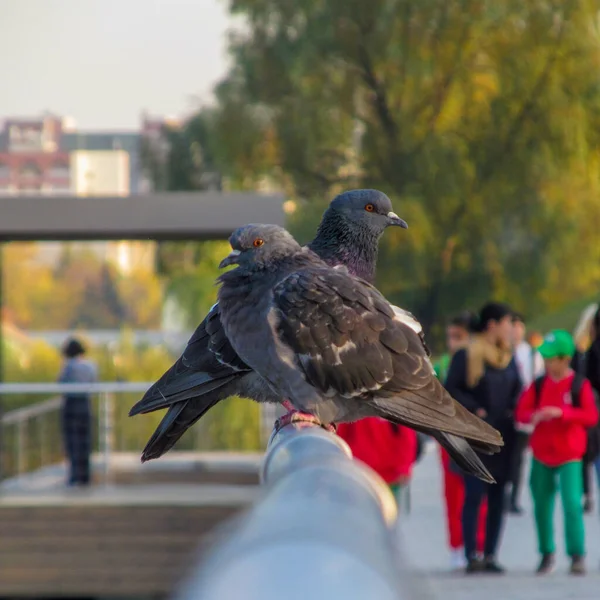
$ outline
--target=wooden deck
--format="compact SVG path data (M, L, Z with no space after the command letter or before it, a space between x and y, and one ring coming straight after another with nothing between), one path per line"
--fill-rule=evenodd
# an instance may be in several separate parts
M45 475L45 485L36 484L34 477L20 485L5 486L0 496L0 597L65 596L80 597L107 596L160 598L170 594L193 560L197 560L199 546L209 545L216 527L244 511L258 495L260 489L251 482L252 460L240 461L236 470L235 460L217 462L210 468L183 468L180 460L179 468L155 467L145 470L142 479L119 484L93 486L88 489L68 489ZM207 483L207 472L217 481L234 481L238 472L242 484ZM170 483L151 482L153 468L159 481L167 479ZM189 477L189 471L203 476Z

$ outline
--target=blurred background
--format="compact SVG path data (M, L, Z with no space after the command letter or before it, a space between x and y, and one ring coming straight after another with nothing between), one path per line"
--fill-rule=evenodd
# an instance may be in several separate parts
M443 352L446 321L463 308L476 309L490 298L507 302L526 315L530 329L574 328L582 310L600 296L600 7L596 1L364 0L1 0L0 5L0 196L17 204L20 197L123 197L173 192L216 194L239 192L282 195L287 227L303 242L311 239L326 205L339 191L361 187L382 189L411 228L406 233L384 235L378 268L377 286L391 300L418 315L437 354ZM254 404L233 398L217 407L182 439L172 457L140 468L138 455L163 414L127 419L127 412L144 390L133 392L109 391L93 397L93 461L99 496L70 498L61 486L65 475L57 395L37 389L2 393L2 502L0 545L0 596L163 597L180 572L191 547L215 522L247 505L250 496L211 500L210 511L180 498L197 496L197 488L180 488L191 483L229 494L257 484L257 467L272 420ZM87 342L103 383L148 383L157 379L173 362L216 297L217 264L227 250L227 241L199 237L188 241L121 240L101 241L2 241L1 380L6 383L55 383L61 368L61 345L74 333ZM141 535L118 557L102 551L101 530L118 546L127 528ZM138 496L168 499L134 511ZM87 553L94 557L71 573L68 562ZM163 568L168 576L151 578Z

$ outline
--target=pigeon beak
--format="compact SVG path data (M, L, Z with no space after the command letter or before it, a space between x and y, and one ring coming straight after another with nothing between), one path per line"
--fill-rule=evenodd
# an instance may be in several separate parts
M239 250L233 249L227 257L223 259L219 265L219 269L222 269L226 267L231 265L238 264L238 259L241 253Z
M389 226L398 226L405 229L408 229L408 224L395 213L391 211L387 213L388 223Z

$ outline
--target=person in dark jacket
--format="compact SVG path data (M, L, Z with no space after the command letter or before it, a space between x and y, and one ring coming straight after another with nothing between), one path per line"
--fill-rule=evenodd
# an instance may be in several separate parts
M87 486L90 482L91 426L91 410L89 394L82 393L65 394L62 410L62 421L65 449L69 465L69 471L67 485L72 486ZM97 378L97 369L94 363L84 358L86 351L82 343L74 338L67 341L63 349L65 361L58 380L61 383L94 383Z
M491 301L482 308L479 315L478 333L474 335L466 349L460 350L453 357L447 377L445 386L451 395L469 410L500 431L505 444L501 452L494 455L480 457L498 483L489 485L474 477L465 476L465 499L462 516L464 545L467 562L466 572L504 573L504 569L498 563L496 559L505 514L505 491L511 475L511 461L515 438L514 411L522 386L511 346L512 322L512 311L507 305ZM480 506L485 496L488 502L485 545L483 558L477 556L476 541L477 524Z
M585 354L583 362L583 375L589 380L595 393L595 399L597 404L600 397L600 307L595 312L589 331L591 342L589 348ZM589 465L594 464L597 476L597 482L600 487L600 432L597 426L588 431L586 452L583 460L584 478L584 512L591 512L593 507Z

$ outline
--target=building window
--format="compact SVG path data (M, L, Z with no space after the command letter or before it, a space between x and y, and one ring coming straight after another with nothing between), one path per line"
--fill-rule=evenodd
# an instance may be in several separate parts
M30 179L41 177L41 170L36 164L32 163L27 163L21 168L20 173L20 177Z
M43 149L43 140L42 123L36 124L11 125L9 129L9 151L39 151Z
M57 163L51 166L48 173L50 177L55 178L68 179L70 175L69 166L65 164Z

